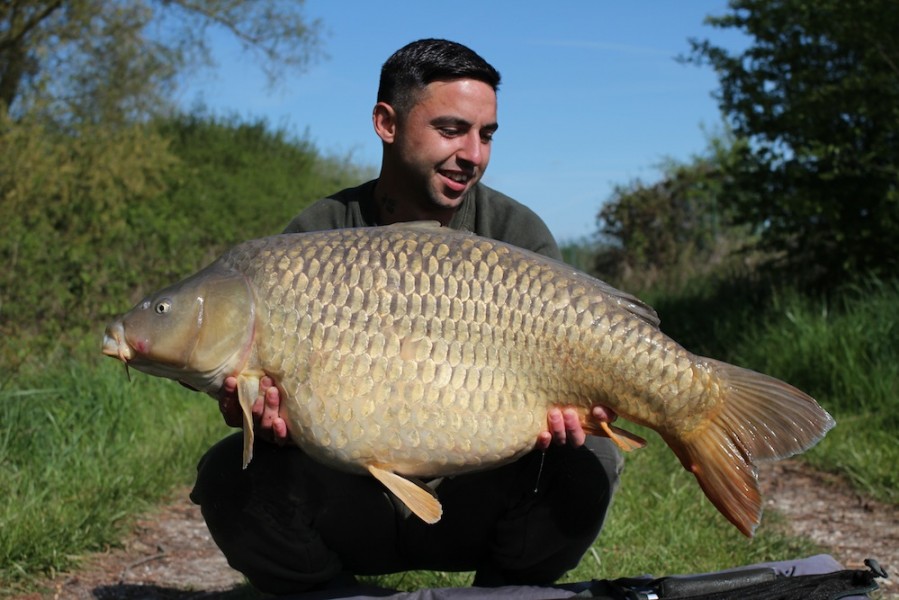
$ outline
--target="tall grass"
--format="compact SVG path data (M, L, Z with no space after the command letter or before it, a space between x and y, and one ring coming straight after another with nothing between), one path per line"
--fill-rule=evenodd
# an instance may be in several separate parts
M885 282L871 281L863 285L852 287L835 299L809 299L792 289L775 297L772 310L760 324L748 330L733 354L735 360L789 381L812 394L837 417L838 426L827 435L819 451L810 455L809 460L818 467L843 474L862 490L884 501L899 503L899 472L894 468L899 462L899 291L899 281Z
M700 285L679 296L654 299L665 331L694 352L728 361L778 377L813 395L837 419L837 425L814 451L802 457L817 467L843 475L865 492L883 501L899 504L899 476L893 466L899 461L899 312L899 280L880 281L872 279L827 297L811 296L794 289L782 288L774 290L748 286L745 282L730 282L722 286Z
M191 482L192 468L202 451L225 431L214 402L171 383L138 374L129 385L120 364L70 360L0 390L0 580L0 589L11 589L33 577L68 569L78 555L115 544L122 534L129 517L147 509L171 491L173 486Z

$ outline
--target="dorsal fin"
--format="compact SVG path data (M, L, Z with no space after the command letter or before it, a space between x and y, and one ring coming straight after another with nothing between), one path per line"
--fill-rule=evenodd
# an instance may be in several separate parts
M399 229L407 229L431 231L442 228L441 222L434 220L419 220L417 221L398 222L385 226L387 227Z
M653 308L638 298L588 274L580 271L577 276L584 277L588 284L599 288L601 292L609 296L614 303L631 314L657 328L661 321ZM440 222L435 220L421 220L417 221L398 222L385 227L433 233L437 230L442 230L448 235L468 236L477 235L465 230L458 230L441 226ZM542 261L551 261L556 264L562 262L529 250L514 246L516 252L521 252L529 254ZM491 243L508 246L512 245L501 241L490 239Z
M660 326L660 319L654 308L630 293L620 290L616 288L604 281L584 273L579 273L579 276L585 278L588 283L600 289L600 291L608 296L614 303L634 316L646 322L656 328Z

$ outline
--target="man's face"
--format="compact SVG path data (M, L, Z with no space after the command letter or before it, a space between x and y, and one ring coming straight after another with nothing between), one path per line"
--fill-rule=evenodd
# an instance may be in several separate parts
M413 185L426 186L427 201L432 208L452 209L459 206L466 192L480 180L489 162L492 138L497 128L497 105L496 94L489 84L469 79L433 82L427 86L405 118L398 119L395 147L399 161Z

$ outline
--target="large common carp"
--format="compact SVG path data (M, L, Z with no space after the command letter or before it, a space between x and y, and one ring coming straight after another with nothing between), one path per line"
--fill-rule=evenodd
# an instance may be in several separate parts
M251 459L253 431L251 410L262 375L269 374L278 384L292 439L314 458L340 469L373 474L425 521L436 522L442 515L439 501L408 477L449 475L501 465L531 451L551 406L576 407L585 422L592 404L606 405L625 418L656 430L698 481L713 504L747 536L760 522L761 502L754 462L790 456L814 445L835 422L812 398L780 380L690 353L660 331L656 313L642 302L560 262L492 240L423 223L274 236L242 243L190 278L151 295L106 328L103 351L146 373L175 379L195 389L215 394L226 376L236 376L244 418L245 464Z

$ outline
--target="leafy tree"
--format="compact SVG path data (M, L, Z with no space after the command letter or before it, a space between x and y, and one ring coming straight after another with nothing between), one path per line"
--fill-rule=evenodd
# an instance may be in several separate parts
M237 166L222 171L191 172L191 150L179 145L181 124L160 125L155 118L171 109L168 98L181 77L210 62L208 41L213 30L222 29L236 36L249 52L258 54L271 77L289 67L300 71L318 56L320 23L305 20L302 0L1 0L0 5L0 263L0 339L17 341L0 346L0 373L30 358L39 363L46 348L70 348L102 315L122 308L121 299L141 283L149 285L215 250L215 243L235 239L249 220L250 208L236 209L275 195L284 200L285 173L290 171L298 203L314 188L322 161L311 147L279 137L269 138L263 127L226 126L222 129L253 130L256 154L252 172ZM230 202L213 209L201 199L216 197L216 183L243 176L241 192L255 187L255 195L232 193ZM170 194L183 189L195 191L187 210L170 202ZM199 237L207 223L218 232L229 228L229 236ZM183 215L201 207L206 208L201 226ZM219 146L217 156L207 156L210 165L231 149ZM284 224L277 219L271 231Z
M210 32L217 28L226 30L238 38L246 50L262 57L262 65L272 80L286 68L301 70L319 56L319 22L309 22L302 13L303 1L257 0L124 0L6 0L0 3L0 102L17 118L38 107L51 109L65 118L119 120L144 116L169 106L168 99L178 77L190 68L211 63L208 43Z
M776 253L793 272L814 277L819 283L832 284L863 272L895 273L899 256L899 14L899 4L893 0L817 0L731 0L728 14L706 19L715 28L743 30L752 40L742 52L732 53L707 41L691 40L693 62L712 65L719 77L721 87L716 99L737 136L749 139L734 167L730 189L741 191L732 198L738 221L752 225L760 233L763 249Z
M705 154L685 164L671 160L662 166L662 178L654 184L636 180L627 185L616 187L611 197L603 206L598 215L600 237L603 243L596 257L595 270L614 284L636 291L651 287L676 290L693 277L722 267L731 252L743 246L748 240L745 229L732 226L733 213L729 199L725 200L724 192L729 170L744 145L728 135L711 137Z

